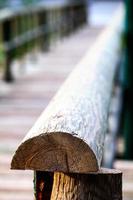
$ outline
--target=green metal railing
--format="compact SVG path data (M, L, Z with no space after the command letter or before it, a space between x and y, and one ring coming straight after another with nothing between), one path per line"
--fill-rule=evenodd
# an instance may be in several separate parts
M125 58L123 68L123 78L122 82L123 90L123 111L122 128L122 132L124 135L125 148L124 155L125 159L129 159L129 160L133 159L133 1L131 0L126 0L125 3L126 10L125 25L125 38L124 42L125 48Z

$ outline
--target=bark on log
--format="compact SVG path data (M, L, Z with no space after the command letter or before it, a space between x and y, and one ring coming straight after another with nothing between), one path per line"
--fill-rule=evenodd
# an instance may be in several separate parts
M36 195L36 200L43 200L46 195L49 194L49 200L99 200L97 199L104 200L122 200L122 174L120 171L116 170L104 169L102 169L98 172L86 174L66 174L58 172L54 173L53 181L53 185L51 185L51 191L47 192L45 188L45 184L46 186L52 184L48 181L50 180L45 179L46 175L44 176L43 177L44 172L40 172L39 173L39 177L37 172L36 176L37 178L38 176L38 180L35 185L35 189L39 188L43 189L42 190L41 196L39 192L37 193L43 198L37 198L38 196ZM41 182L44 187L40 186L40 182ZM39 182L39 178L41 178L40 180ZM42 176L40 176L41 174L42 173Z
M34 191L35 199L38 200L50 200L52 190L53 180L53 174L51 173L39 171L37 171L36 173L35 171L34 178Z
M113 81L116 68L119 59L121 48L122 21L123 11L121 10L110 27L106 29L97 41L93 48L87 54L68 78L54 98L24 139L20 145L13 158L11 166L12 169L29 169L45 171L57 171L69 173L87 173L91 171L97 171L100 166L103 152L104 138L107 125L108 112L111 95Z

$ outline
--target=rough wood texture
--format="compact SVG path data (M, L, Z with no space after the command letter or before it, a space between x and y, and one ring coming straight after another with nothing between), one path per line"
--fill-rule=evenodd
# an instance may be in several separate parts
M122 10L114 21L115 21L100 37L92 49L83 59L65 82L57 94L53 99L47 108L42 114L34 126L26 136L16 152L13 158L11 166L12 169L31 169L45 171L58 171L67 172L87 173L91 171L97 171L101 163L105 133L107 124L108 113L113 81L116 67L119 58L121 47L122 19Z
M116 170L105 169L101 169L101 171L95 173L83 174L67 174L56 172L55 171L53 181L53 185L51 188L51 195L49 196L49 200L99 200L97 199L104 200L122 200L122 174L120 171ZM39 176L41 177L41 181L43 185L48 184L48 183L43 175L44 172L39 172ZM35 184L35 188L39 188L39 184ZM42 200L46 198L44 198L35 198L38 200ZM41 174L42 173L42 176L40 176Z
M38 172L35 172L34 180L35 198L38 200L50 200L52 190L53 180L53 174L50 173L37 171Z

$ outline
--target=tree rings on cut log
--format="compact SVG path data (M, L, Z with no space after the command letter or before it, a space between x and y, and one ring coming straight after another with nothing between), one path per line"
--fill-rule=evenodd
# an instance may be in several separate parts
M82 140L67 133L48 133L50 134L37 136L28 140L24 143L21 144L16 153L14 156L12 163L12 169L29 169L54 172L54 171L67 172L85 173L91 171L97 171L98 167L97 160L93 152L86 143Z

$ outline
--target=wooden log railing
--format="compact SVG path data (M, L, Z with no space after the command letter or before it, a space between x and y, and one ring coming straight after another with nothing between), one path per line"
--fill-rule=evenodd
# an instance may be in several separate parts
M121 52L121 46L123 13L122 10L116 18L116 16L111 26L105 30L92 48L81 61L74 71L70 75L49 105L23 140L16 152L13 158L11 165L11 169L28 169L36 171L34 180L35 188L35 196L37 200L48 199L54 200L57 199L70 200L75 199L84 200L88 199L115 200L115 199L122 200L122 177L120 171L105 169L101 169L101 164L103 152L105 135L107 128L107 124L109 108L114 78Z
M0 25L3 37L1 41L0 41L6 56L5 67L4 79L7 81L12 81L14 78L12 72L11 66L11 62L17 57L17 58L21 57L25 55L30 51L36 48L43 50L48 50L50 43L58 37L63 37L67 35L72 32L85 23L87 19L87 15L85 9L85 3L81 1L76 2L60 1L55 1L51 3L47 1L45 3L41 4L42 3L28 7L22 7L18 9L13 10L8 8L1 11L0 18Z

